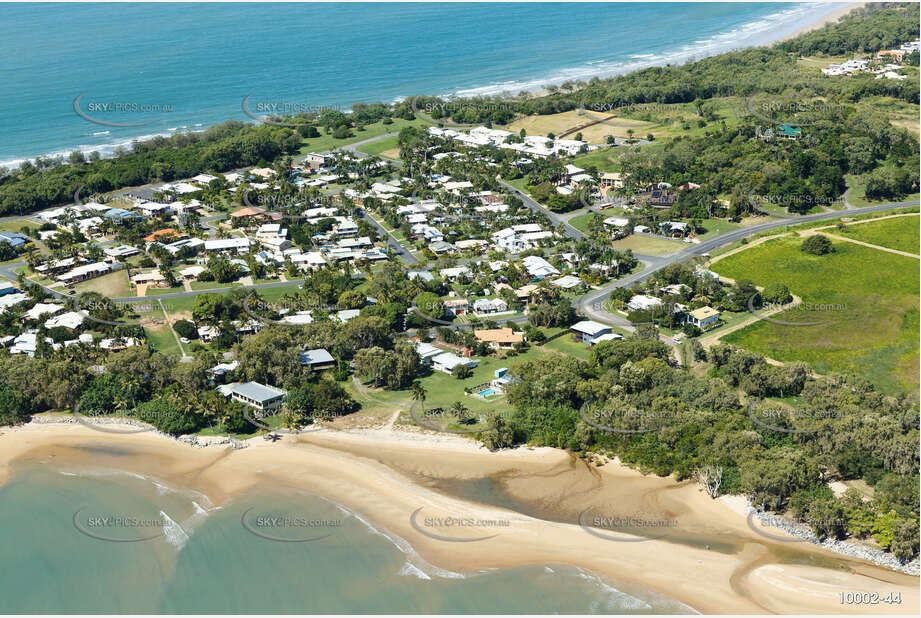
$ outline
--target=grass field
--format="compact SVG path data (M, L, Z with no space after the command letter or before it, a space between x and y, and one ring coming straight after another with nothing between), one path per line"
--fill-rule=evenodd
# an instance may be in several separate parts
M919 215L886 219L853 225L848 225L842 230L838 229L832 230L832 233L872 244L915 254L919 254L919 235L921 231L919 224Z
M688 246L681 242L657 238L641 235L632 235L625 238L612 242L612 247L617 250L624 251L629 249L636 253L646 255L655 255L659 256L670 255L679 251Z
M83 282L77 283L74 287L78 295L88 292L97 292L110 298L116 298L132 296L134 292L130 285L127 272L125 269L119 271L91 279Z
M589 224L591 220L595 213L585 213L572 218L568 222L571 226L583 232L587 232L589 228Z
M327 151L339 147L358 142L389 133L397 133L406 126L429 126L429 123L420 119L409 121L402 119L394 119L392 124L385 125L381 122L368 125L361 131L353 130L353 136L345 139L337 139L329 135L322 135L317 138L312 138L304 141L299 151L300 156L312 152L318 152Z
M919 329L918 323L919 265L918 260L844 242L835 242L835 253L823 256L808 255L800 250L801 238L791 236L771 240L716 262L711 268L722 275L736 279L749 278L759 285L782 282L806 303L825 306L810 311L790 310L774 315L773 319L792 322L822 322L815 325L793 326L761 321L726 336L724 340L784 362L805 361L820 373L851 371L864 376L887 392L918 390Z
M398 136L393 136L359 147L358 150L370 155L377 155L389 158L398 159L399 157Z

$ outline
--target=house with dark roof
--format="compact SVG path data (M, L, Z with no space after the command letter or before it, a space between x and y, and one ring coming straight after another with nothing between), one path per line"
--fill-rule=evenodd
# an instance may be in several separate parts
M303 365L307 365L316 370L323 370L333 368L336 363L335 359L326 349L320 348L319 349L305 350L300 353L300 360Z

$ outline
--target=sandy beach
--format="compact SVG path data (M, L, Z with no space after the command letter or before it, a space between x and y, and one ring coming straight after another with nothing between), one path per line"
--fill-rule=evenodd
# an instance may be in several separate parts
M819 29L828 24L836 22L842 17L846 15L853 10L860 7L865 6L868 2L856 2L851 3L847 6L830 12L821 19L814 23L799 29L792 33L776 40L775 43L787 40L793 38L807 32Z
M264 485L302 489L334 501L355 512L392 537L405 540L425 562L450 571L471 572L522 565L566 564L594 571L619 589L646 589L681 602L702 613L916 613L919 606L918 579L837 555L806 543L775 543L750 531L742 511L731 500L712 500L693 483L645 475L614 462L592 467L564 451L548 448L524 448L492 453L463 438L379 429L316 432L286 436L274 443L255 437L245 449L233 450L228 446L196 448L153 433L113 435L73 423L32 424L0 430L0 483L15 473L16 462L45 463L60 467L121 469L203 493L218 506L249 490ZM603 539L579 525L580 515L630 518L672 522L670 527L643 536L605 531ZM477 479L491 479L514 509L489 506L459 497L457 488ZM840 605L840 591L902 592L901 606ZM419 523L439 516L478 521L469 527L427 528ZM485 528L485 522L503 522L500 528Z

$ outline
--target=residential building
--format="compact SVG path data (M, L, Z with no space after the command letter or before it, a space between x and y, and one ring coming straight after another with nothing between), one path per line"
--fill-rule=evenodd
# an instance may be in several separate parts
M261 384L257 382L247 382L233 386L230 390L231 398L242 403L247 406L257 409L262 415L273 413L282 407L286 391Z
M570 330L574 335L575 339L590 346L598 342L600 337L612 333L612 327L590 320L583 320L571 326Z
M661 299L645 295L634 295L627 304L628 308L635 311L650 310L662 305Z
M474 330L474 336L480 341L488 343L492 348L499 349L506 349L511 348L517 343L521 343L525 340L523 334L514 332L511 328L501 328L498 329Z
M487 314L508 311L508 304L502 299L497 298L495 299L478 299L473 302L473 311L478 314Z
M466 366L471 369L476 367L479 361L475 359L470 359L465 357L461 357L451 352L444 352L431 358L433 369L449 374L451 373L454 367L461 365Z
M718 323L720 318L720 312L709 306L704 306L688 313L686 319L687 322L696 326L702 330L706 330L712 327Z
M323 370L335 367L336 362L333 356L325 349L319 348L320 349L305 350L300 353L301 363L309 366L315 370Z

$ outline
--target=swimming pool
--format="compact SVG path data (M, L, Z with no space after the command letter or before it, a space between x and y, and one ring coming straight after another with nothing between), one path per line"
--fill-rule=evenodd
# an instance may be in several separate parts
M491 387L486 389L485 389L476 393L478 395L483 397L487 397L493 395L498 394L499 391L496 389Z

